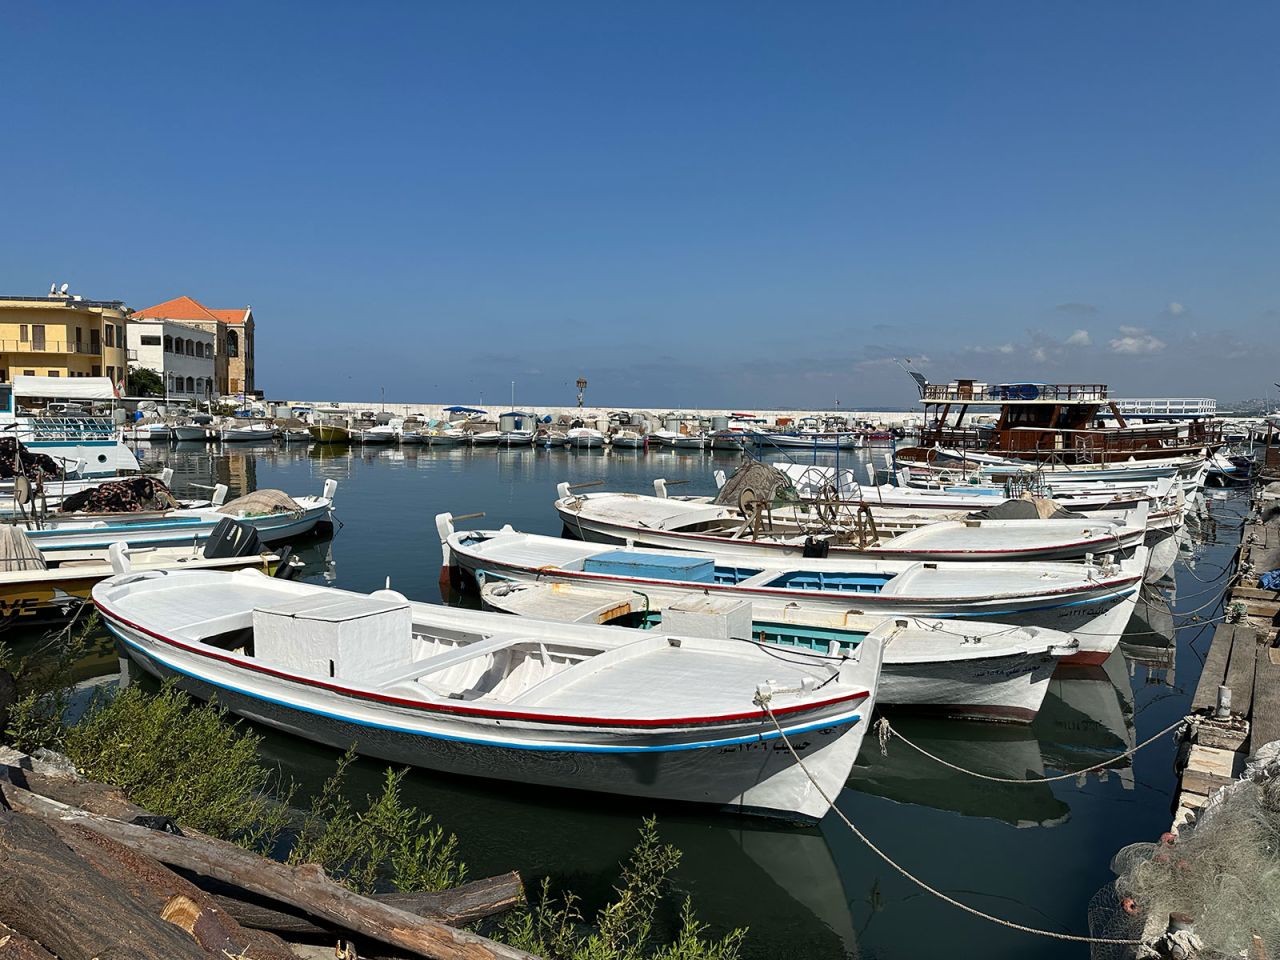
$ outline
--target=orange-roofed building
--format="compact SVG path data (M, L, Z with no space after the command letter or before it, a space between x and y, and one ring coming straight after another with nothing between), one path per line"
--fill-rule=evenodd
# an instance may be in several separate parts
M224 309L209 308L193 298L183 295L134 313L138 319L172 320L202 328L214 335L214 383L216 392L223 396L255 393L254 344L254 320L252 308Z

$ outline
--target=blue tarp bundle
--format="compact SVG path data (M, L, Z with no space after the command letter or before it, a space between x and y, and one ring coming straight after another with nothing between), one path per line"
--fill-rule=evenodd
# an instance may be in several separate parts
M1280 570L1273 570L1259 575L1259 586L1265 590L1280 590Z

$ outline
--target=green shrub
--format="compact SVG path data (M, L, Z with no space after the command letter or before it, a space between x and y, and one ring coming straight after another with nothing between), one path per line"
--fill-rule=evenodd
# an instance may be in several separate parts
M465 877L465 867L457 861L457 837L432 824L432 817L406 807L400 795L400 785L408 770L386 770L381 795L366 798L366 809L357 812L343 795L342 787L355 751L348 751L312 802L289 856L290 863L319 863L332 876L358 892L371 892L388 887L407 892L444 890L461 884Z
M91 650L99 621L95 611L82 621L75 619L63 629L46 637L31 654L19 658L6 646L0 644L0 668L9 671L15 682L17 697L0 731L0 740L28 754L39 748L60 748L65 734L63 719L74 684L74 672L77 665Z
M682 903L680 927L671 944L654 944L654 916L670 888L670 875L680 861L681 853L674 847L660 842L655 818L646 819L640 829L640 838L623 868L614 899L597 913L593 926L586 925L578 897L570 891L557 898L552 894L549 880L543 880L537 901L509 915L503 922L497 937L509 944L553 960L737 960L746 931L738 928L720 940L703 939L707 927L697 922L689 898Z
M191 700L170 682L157 694L148 694L136 685L98 699L82 720L66 732L64 750L86 777L119 786L134 802L157 814L172 817L200 831L257 849L269 849L284 826L288 809L283 805L291 791L283 791L277 774L260 763L258 751L262 738L232 720L214 703L202 704Z

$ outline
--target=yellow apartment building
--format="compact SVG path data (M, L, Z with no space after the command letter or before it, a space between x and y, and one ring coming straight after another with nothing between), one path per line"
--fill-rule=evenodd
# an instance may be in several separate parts
M119 385L127 376L127 352L125 335L127 308L119 301L101 301L57 294L43 297L0 297L0 382L11 382L13 377L23 375L73 378L104 375Z

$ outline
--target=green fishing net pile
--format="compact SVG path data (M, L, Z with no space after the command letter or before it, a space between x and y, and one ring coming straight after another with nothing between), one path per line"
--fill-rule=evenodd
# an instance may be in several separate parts
M1134 844L1121 851L1111 863L1118 879L1095 898L1090 910L1090 924L1094 937L1141 938L1144 933L1162 933L1170 913L1180 912L1193 917L1194 930L1208 952L1232 956L1249 956L1253 936L1260 937L1268 957L1280 954L1280 744L1275 746L1274 756L1251 765L1245 779L1214 796L1192 826L1184 827L1173 843ZM1125 955L1102 946L1093 950L1094 960Z

